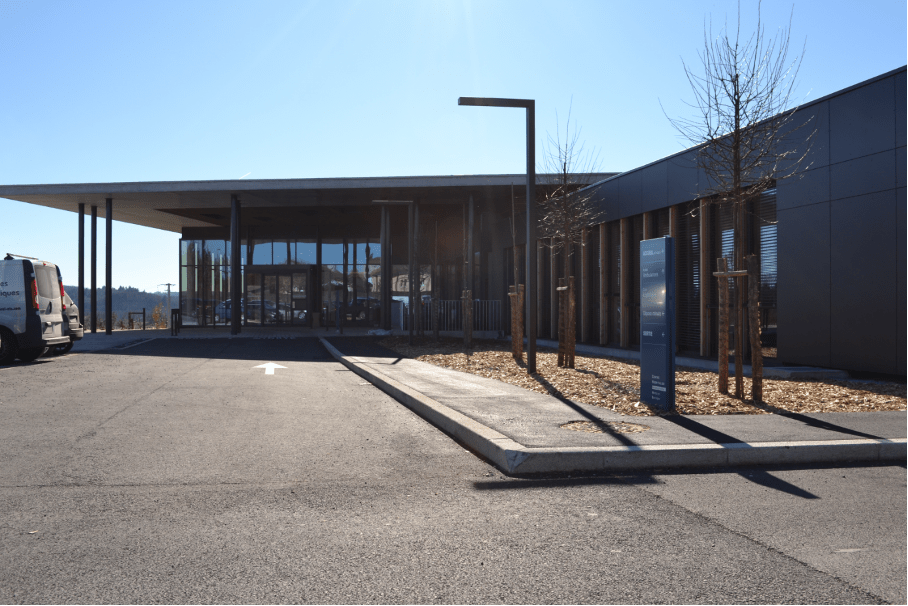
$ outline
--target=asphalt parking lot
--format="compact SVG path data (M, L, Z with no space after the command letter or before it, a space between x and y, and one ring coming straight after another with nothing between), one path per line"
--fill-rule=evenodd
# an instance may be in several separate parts
M274 340L235 339L173 340L163 338L117 350L74 354L0 368L0 534L0 603L244 602L379 603L390 602L727 602L872 603L905 601L905 466L748 469L575 478L510 479L330 358L314 338ZM259 368L270 361L283 368Z

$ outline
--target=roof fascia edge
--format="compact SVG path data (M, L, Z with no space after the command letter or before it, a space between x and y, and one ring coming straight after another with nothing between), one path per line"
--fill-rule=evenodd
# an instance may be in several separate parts
M801 106L794 108L799 112L804 110L812 106L819 104L857 89L867 86L876 82L893 76L899 73L908 71L908 64L890 71L834 92ZM578 191L583 191L598 187L610 181L615 180L633 173L686 154L696 150L705 144L699 144L680 151L632 169L625 171L596 183L591 184Z

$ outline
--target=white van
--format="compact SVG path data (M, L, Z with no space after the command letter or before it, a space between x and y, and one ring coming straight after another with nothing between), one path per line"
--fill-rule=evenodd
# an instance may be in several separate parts
M64 333L63 288L56 265L35 259L8 254L0 262L0 365L10 364L15 358L29 363L43 354L46 348L70 342L70 337Z

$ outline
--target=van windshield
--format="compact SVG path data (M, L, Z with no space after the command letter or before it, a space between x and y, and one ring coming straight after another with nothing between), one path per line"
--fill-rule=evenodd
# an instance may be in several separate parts
M38 293L41 297L53 299L59 297L59 285L57 281L57 273L56 268L43 265L33 264L35 271L38 289Z

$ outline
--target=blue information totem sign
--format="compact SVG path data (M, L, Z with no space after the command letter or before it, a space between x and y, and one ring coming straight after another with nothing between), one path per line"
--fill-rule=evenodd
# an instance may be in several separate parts
M674 354L675 324L675 295L674 291L675 275L673 238L663 237L640 242L641 348L641 401L663 410L673 410L675 406L675 358Z

